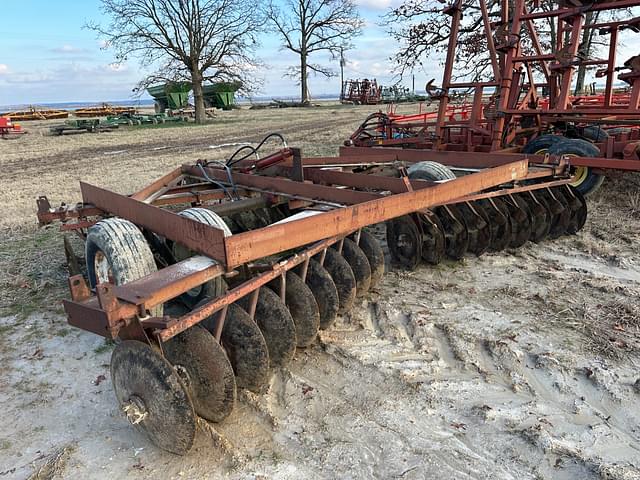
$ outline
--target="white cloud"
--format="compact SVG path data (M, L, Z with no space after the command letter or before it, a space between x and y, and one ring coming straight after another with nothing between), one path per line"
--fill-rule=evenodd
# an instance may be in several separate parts
M50 49L51 52L62 54L70 54L72 55L86 52L86 49L78 47L68 44L64 44L64 45Z
M8 65L4 64L0 64L0 75L5 75L9 73L9 69Z

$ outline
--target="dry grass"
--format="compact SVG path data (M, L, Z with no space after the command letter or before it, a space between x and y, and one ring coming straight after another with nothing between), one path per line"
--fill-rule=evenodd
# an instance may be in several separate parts
M179 126L168 124L142 128L125 128L108 133L61 136L48 136L48 128L59 121L24 122L24 127L30 133L18 141L0 143L0 166L4 175L3 187L0 191L0 201L3 207L0 223L0 315L17 315L20 320L34 311L60 310L60 299L66 297L66 265L62 247L62 236L55 226L41 230L37 226L35 198L46 194L54 207L63 202L71 204L80 200L79 179L122 193L131 193L184 162L192 162L200 158L215 159L229 155L236 147L209 149L210 145L240 142L259 142L268 132L282 132L290 146L300 146L306 156L336 155L339 147L370 112L386 107L326 104L316 108L250 110L244 109L220 113L216 119L205 125ZM417 111L417 105L405 105L400 108L408 113Z
M609 358L620 359L626 356L640 352L640 307L634 302L617 301L585 308L579 319L583 332L587 338L586 347L598 354Z

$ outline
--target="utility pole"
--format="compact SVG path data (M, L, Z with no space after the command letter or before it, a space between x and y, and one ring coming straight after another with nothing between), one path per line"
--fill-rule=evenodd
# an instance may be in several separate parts
M340 98L341 102L344 96L344 67L346 63L344 56L344 50L342 46L340 49L340 61L341 83L341 87Z

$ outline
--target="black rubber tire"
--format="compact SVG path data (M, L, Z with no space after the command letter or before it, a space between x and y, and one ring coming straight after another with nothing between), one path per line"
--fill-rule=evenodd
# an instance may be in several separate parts
M549 153L555 155L573 155L585 157L597 157L601 155L600 150L594 145L586 140L576 139L566 139L553 145L549 149ZM578 183L572 185L585 197L591 195L600 188L604 180L604 175L595 174L590 167L584 167L587 171L585 178Z
M591 126L581 127L577 127L567 132L567 137L570 138L581 139L586 140L592 142L602 142L606 141L610 134L605 130L598 126L592 125Z
M455 179L457 177L450 168L440 163L432 161L423 161L410 165L407 170L408 176L411 179L421 180L438 181L451 179Z
M262 332L268 348L271 368L275 369L285 367L294 357L297 342L295 325L290 313L285 304L275 292L265 286L259 289L257 306L254 319ZM237 302L245 311L249 311L251 295L247 295Z
M526 144L522 149L522 153L529 154L543 154L547 152L551 146L556 144L564 139L562 136L549 134L545 134L535 138Z
M286 275L285 290L285 302L295 325L297 347L304 348L312 344L316 338L318 333L320 321L320 317L318 304L309 286L294 272L288 271ZM279 294L280 286L280 279L276 278L267 285L277 294Z
M316 300L319 310L319 328L323 330L330 328L335 321L339 308L339 299L337 287L328 271L314 259L310 259L305 280L307 285L311 290Z
M377 285L384 275L385 269L385 264L384 253L379 241L370 233L364 229L360 231L360 236L358 245L367 257L370 266L371 274L371 287ZM355 233L352 238L355 242Z
M163 344L163 350L168 361L176 368L185 370L188 378L185 383L190 392L195 411L200 416L212 422L221 422L231 413L234 407L236 398L236 384L233 369L224 350L210 332L200 325L194 325Z
M339 308L338 313L343 314L350 310L353 306L356 296L356 280L353 272L349 264L342 255L333 249L327 248L323 266L331 276L337 289L339 301Z
M186 292L180 296L180 300L191 308L206 298L215 298L223 294L227 288L223 277L219 276L188 292ZM195 207L178 212L180 216L223 230L225 237L232 235L231 231L223 219L214 212L205 208ZM176 243L172 243L172 252L176 261L180 261L197 254L186 247Z
M371 268L368 259L360 247L352 240L348 238L344 238L341 254L349 264L354 274L356 282L356 295L359 297L366 295L371 285ZM333 244L332 248L337 249L340 242Z
M90 285L93 289L97 284L96 265L96 255L103 255L110 270L109 279L116 285L121 285L141 278L157 271L157 267L151 250L141 231L132 223L124 219L115 217L102 220L89 228L85 244L85 254L88 276ZM151 316L162 316L164 306L158 305L151 310Z

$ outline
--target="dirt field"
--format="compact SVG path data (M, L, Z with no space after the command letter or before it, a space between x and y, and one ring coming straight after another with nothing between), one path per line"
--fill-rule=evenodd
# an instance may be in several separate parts
M0 479L99 478L180 478L287 479L313 478L640 479L640 249L640 175L608 182L589 203L590 215L585 229L577 235L522 248L405 272L389 263L384 281L310 348L298 351L290 367L277 373L266 396L240 392L235 411L222 425L201 423L194 450L184 458L158 451L133 429L117 409L108 370L111 347L98 337L66 326L59 301L67 295L61 236L54 228L36 229L34 197L47 193L52 203L79 201L78 179L127 193L185 161L219 157L230 149L208 149L209 145L260 140L265 133L279 131L308 155L336 154L338 146L373 107L326 106L321 108L223 112L212 125L130 130L63 137L44 136L48 123L24 123L30 134L21 140L0 142L0 164L3 174L0 256L0 401L3 411L0 433ZM382 227L375 234L384 239Z

